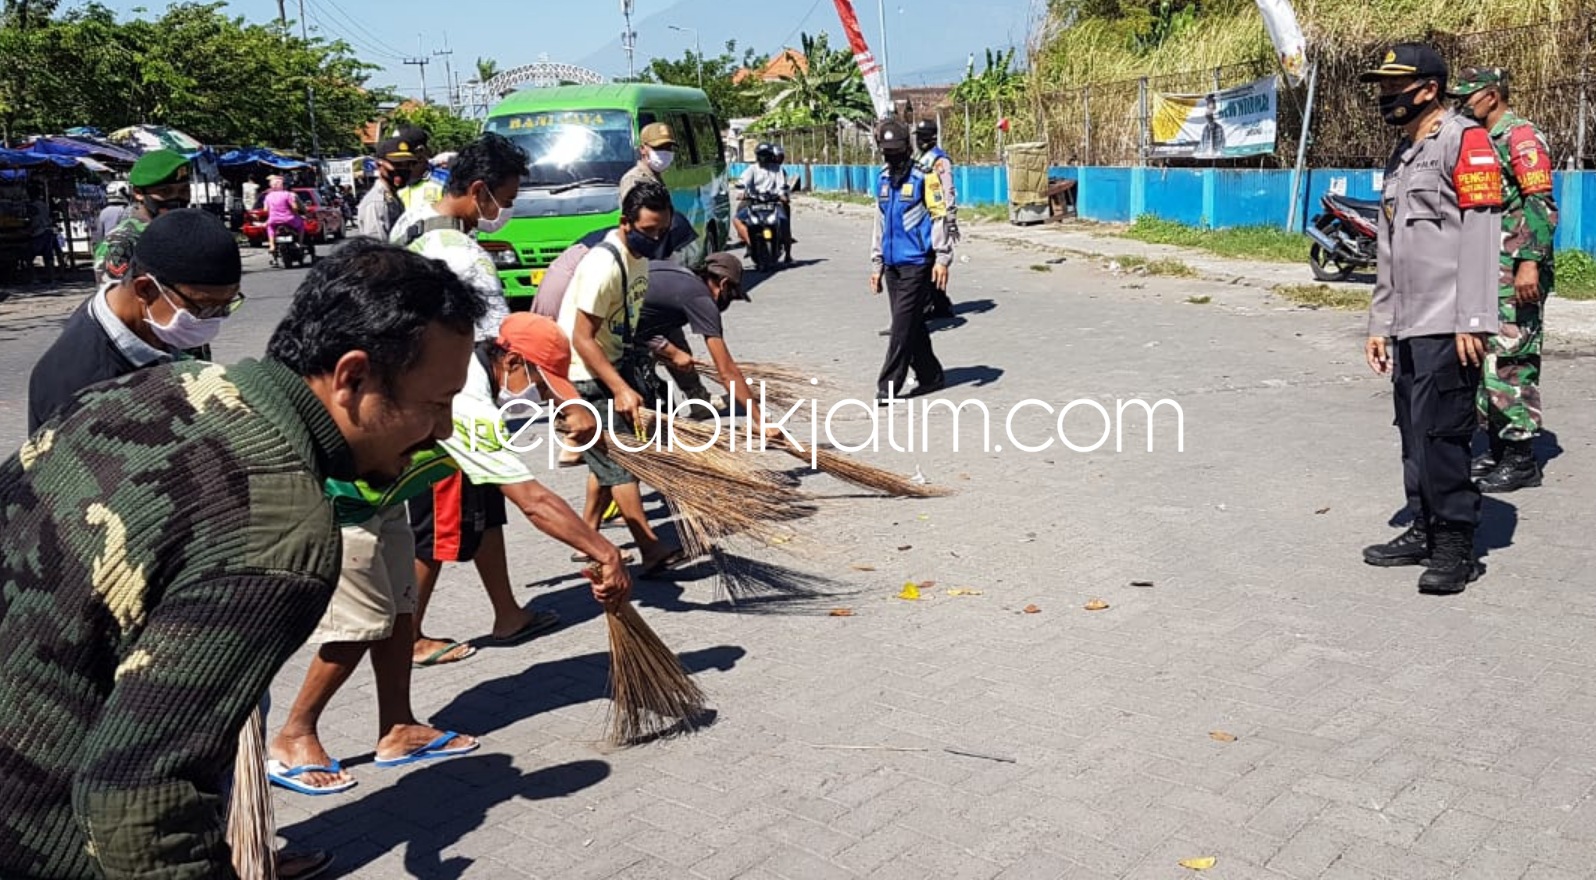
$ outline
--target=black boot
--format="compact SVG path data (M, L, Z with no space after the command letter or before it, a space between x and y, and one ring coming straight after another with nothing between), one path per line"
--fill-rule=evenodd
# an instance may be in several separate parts
M1498 437L1493 428L1489 439L1490 447L1488 452L1474 459L1471 465L1471 477L1477 480L1487 475L1496 469L1504 455L1504 448L1507 442Z
M1418 519L1407 530L1390 542L1374 545L1364 548L1363 553L1364 560L1367 564L1384 567L1404 566L1425 564L1431 553L1428 534L1422 519Z
M1419 578L1419 592L1429 594L1454 594L1463 592L1467 585L1479 577L1480 572L1474 551L1474 532L1472 528L1441 524L1436 526L1433 537L1434 551L1427 565L1427 569Z
M1542 474L1533 454L1532 441L1507 441L1500 461L1495 469L1477 481L1481 492L1492 494L1508 493L1523 488L1542 486Z

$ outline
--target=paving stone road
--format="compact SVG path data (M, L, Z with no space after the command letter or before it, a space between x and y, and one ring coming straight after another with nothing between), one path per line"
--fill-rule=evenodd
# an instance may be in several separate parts
M1365 567L1358 549L1391 536L1402 491L1389 388L1362 364L1363 316L1297 308L1250 283L1114 275L1080 256L1050 265L1047 254L973 231L952 273L960 319L933 335L951 381L942 398L988 404L997 451L984 452L968 408L955 453L947 413L932 417L930 451L860 453L873 462L956 489L952 497L920 501L867 499L820 475L804 483L830 497L794 544L744 551L761 563L827 579L835 597L737 612L718 599L715 575L702 565L635 590L641 611L712 696L716 723L695 735L617 751L602 745L608 648L602 620L562 548L518 520L509 525L512 573L527 600L561 611L568 626L521 648L485 648L463 663L415 671L415 705L432 723L483 737L476 755L395 770L374 767L375 693L363 669L330 707L323 737L361 782L352 792L320 798L278 793L278 831L293 846L335 849L342 876L380 878L1054 878L1474 878L1506 880L1592 876L1596 860L1596 598L1589 575L1596 361L1553 351L1545 369L1547 485L1486 502L1487 577L1453 599L1418 596L1415 570ZM734 354L813 368L840 395L868 398L885 344L886 302L867 293L866 221L856 212L803 203L797 217L799 267L776 274L726 314ZM1074 400L1175 400L1183 410L1183 451L1169 407L1159 410L1149 453L1147 419L1133 408L1122 421L1124 450L1018 452L1003 422L1026 399L1061 407ZM27 293L0 306L0 442L19 443L27 369L65 307ZM217 348L224 360L258 353L299 272L265 270L252 255L248 306ZM464 639L486 633L489 605L470 569L445 571L428 630ZM1014 416L1014 439L1034 446L1058 431L1034 403ZM1068 439L1085 447L1103 431L1104 418L1080 404L1064 420ZM272 688L277 707L291 701L304 671L304 652ZM865 437L870 423L860 408L840 415L839 439ZM549 484L576 501L584 472L550 472ZM936 582L917 603L894 598L908 580ZM1178 864L1201 856L1216 862L1200 874Z

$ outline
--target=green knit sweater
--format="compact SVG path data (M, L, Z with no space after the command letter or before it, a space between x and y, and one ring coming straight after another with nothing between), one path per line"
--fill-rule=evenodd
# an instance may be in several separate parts
M197 362L151 367L85 393L78 408L47 424L0 468L0 877L232 877L218 786L235 754L237 734L281 666L312 632L334 589L340 568L341 540L321 481L353 477L351 453L328 413L299 376L269 360L228 367Z

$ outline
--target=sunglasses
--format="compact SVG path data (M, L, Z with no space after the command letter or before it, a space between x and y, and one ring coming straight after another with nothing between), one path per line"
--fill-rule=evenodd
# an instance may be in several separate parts
M241 307L246 299L245 294L241 291L224 303L204 307L175 287L168 287L152 275L145 275L164 293L170 293L176 296L196 318L206 319L231 316Z

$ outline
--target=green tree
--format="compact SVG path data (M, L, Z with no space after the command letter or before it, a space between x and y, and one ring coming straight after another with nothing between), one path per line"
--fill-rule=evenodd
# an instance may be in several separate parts
M411 125L425 129L430 135L429 143L434 152L455 151L469 143L480 135L481 125L477 121L457 116L444 107L432 104L406 109L394 113L384 128L385 132L406 125Z
M155 20L138 18L122 22L104 5L91 3L24 28L9 14L0 24L0 93L0 119L9 135L49 132L84 124L109 130L140 122L180 128L206 143L274 146L310 152L312 125L324 153L353 152L359 148L358 130L390 95L365 88L373 66L358 59L347 44L314 38L306 41L279 25L252 25L223 13L223 3L177 3ZM307 105L307 89L315 89L314 121ZM36 8L54 6L34 0Z
M738 55L736 40L725 43L725 51L719 55L700 57L694 50L688 50L681 59L654 58L640 74L641 81L697 88L700 82L700 60L702 64L702 86L718 118L727 119L757 116L764 110L765 104L758 83L749 78L740 84L734 80L740 69L754 70L763 67L768 58L757 55L751 47Z
M498 63L494 59L479 57L475 61L476 72L476 82L483 83L487 82L496 76L501 72Z
M769 85L769 103L774 118L784 123L781 127L834 124L839 121L866 122L874 118L874 109L859 69L850 51L830 48L826 33L812 36L804 32L801 39L804 62L792 64L792 71Z

